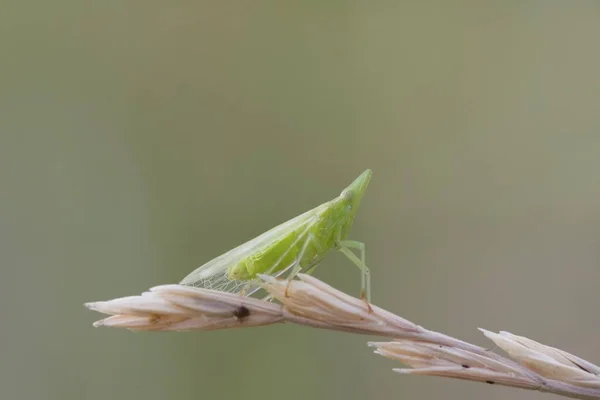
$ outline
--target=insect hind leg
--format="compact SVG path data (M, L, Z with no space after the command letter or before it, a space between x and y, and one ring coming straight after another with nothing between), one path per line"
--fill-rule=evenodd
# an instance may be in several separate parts
M291 269L293 270L296 264L297 264L295 260L294 262L282 270L278 272L274 275L275 278L279 278ZM271 301L273 300L273 296L269 294L261 299L264 301ZM261 287L257 287L249 294L252 294L261 289ZM291 271L290 274L292 273Z
M291 281L298 273L302 272L303 269L301 265L301 262L306 250L315 237L311 234L309 234L305 241L300 251L292 263L276 273L273 277L278 278L287 273L286 280L288 281L285 292L285 296L287 297L288 289ZM264 273L267 275L269 275L273 273L279 262L279 261ZM268 295L262 299L265 300L272 300L272 296ZM251 294L256 292L260 287L252 291ZM289 249L283 254L285 255L291 249ZM312 267L308 268L312 270ZM280 259L284 258L282 256Z
M319 263L315 263L315 264L306 268L299 272L305 273L303 274L311 275L314 271L320 264Z
M301 272L303 268L301 264L302 259L309 245L314 239L314 236L311 232L308 236L301 250L297 256L292 268L286 278L288 282L286 286L285 297L288 297L288 291L292 280Z

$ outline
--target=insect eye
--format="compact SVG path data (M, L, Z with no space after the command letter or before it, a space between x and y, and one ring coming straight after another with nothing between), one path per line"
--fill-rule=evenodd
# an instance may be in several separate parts
M344 200L349 202L352 201L354 196L352 191L347 189L345 189L341 194L341 196Z

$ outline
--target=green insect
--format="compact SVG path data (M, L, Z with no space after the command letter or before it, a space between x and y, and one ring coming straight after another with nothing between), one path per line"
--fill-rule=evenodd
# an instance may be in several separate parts
M347 256L361 271L361 297L370 303L370 274L365 262L365 244L359 241L346 240L362 198L366 190L372 174L372 170L366 170L335 198L312 209L278 226L208 262L196 269L182 280L181 284L243 294L249 296L260 289L256 280L257 274L266 274L291 279L301 272L310 274L331 249L337 249ZM355 255L352 249L359 251L360 258Z

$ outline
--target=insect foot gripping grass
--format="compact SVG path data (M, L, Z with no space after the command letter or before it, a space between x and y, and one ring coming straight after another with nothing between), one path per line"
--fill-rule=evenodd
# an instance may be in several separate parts
M365 261L365 243L347 239L357 211L371 178L372 171L367 169L342 191L339 196L277 226L255 238L202 265L183 279L179 284L222 291L250 296L261 288L257 278L258 273L292 280L298 273L311 273L330 250L337 249L349 258L361 271L361 298L370 303L370 274ZM358 251L359 257L352 251Z

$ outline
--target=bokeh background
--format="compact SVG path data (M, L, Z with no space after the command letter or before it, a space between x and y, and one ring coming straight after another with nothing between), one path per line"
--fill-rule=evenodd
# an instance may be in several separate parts
M372 354L363 337L286 325L206 333L139 333L91 327L100 316L83 308L83 302L137 294L154 285L175 282L205 261L334 196L366 167L375 173L351 235L366 242L373 279L374 302L420 324L484 346L490 345L475 328L512 331L600 362L600 296L600 3L595 1L551 1L359 2L197 1L5 2L0 15L0 313L0 397L4 399L452 399L543 399L548 395L443 379L396 376L390 369L399 365ZM359 294L359 272L340 255L333 253L315 275L344 291Z

